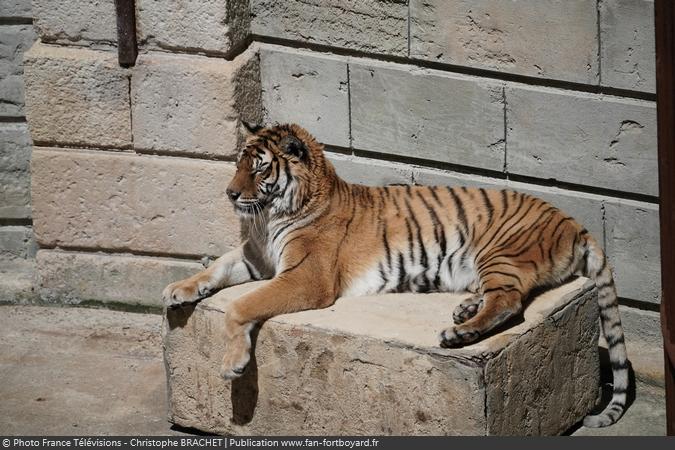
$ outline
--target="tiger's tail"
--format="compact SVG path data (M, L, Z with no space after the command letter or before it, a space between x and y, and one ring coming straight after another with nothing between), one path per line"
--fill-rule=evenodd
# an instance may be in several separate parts
M598 291L598 300L600 311L601 327L608 346L609 358L613 375L613 393L612 400L600 414L585 416L583 426L596 428L612 425L622 416L626 406L629 377L629 368L623 330L619 313L617 294L613 276L604 252L598 244L591 236L586 235L585 266L584 275L594 280Z

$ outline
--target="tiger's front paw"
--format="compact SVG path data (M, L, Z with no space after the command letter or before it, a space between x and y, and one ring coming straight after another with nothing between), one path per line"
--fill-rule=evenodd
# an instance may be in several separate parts
M478 339L479 335L478 331L468 330L464 330L459 326L446 329L440 333L440 346L443 348L454 348L463 346L472 343Z
M225 356L219 372L221 377L228 381L239 377L243 374L250 359L250 347L246 338L243 336L228 342Z
M165 288L162 295L163 302L168 307L185 303L194 302L207 296L210 294L211 290L209 283L192 278L188 278L188 279L172 283Z

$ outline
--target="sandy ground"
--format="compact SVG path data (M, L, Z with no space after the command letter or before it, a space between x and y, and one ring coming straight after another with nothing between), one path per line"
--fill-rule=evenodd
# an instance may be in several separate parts
M2 305L0 309L0 429L0 435L174 435L189 431L173 429L166 419L166 389L162 353L161 316L94 309ZM636 400L621 421L612 427L599 430L580 428L571 432L575 435L665 435L665 409L662 388L638 383Z

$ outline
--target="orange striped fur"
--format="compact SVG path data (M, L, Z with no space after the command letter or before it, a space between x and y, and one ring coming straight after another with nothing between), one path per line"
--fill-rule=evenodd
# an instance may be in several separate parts
M249 334L254 324L283 313L327 307L340 296L390 292L471 291L477 294L454 310L454 324L440 332L439 343L443 348L468 345L522 311L524 301L534 289L557 285L575 275L587 275L597 283L603 331L607 340L614 374L614 396L611 404L599 415L586 417L587 426L606 426L616 421L624 411L628 381L628 365L613 278L601 247L579 223L550 204L533 196L512 191L459 187L396 186L372 187L350 184L338 177L319 144L308 132L296 125L282 125L252 130L246 147L239 154L236 173L227 192L249 233L242 246L218 259L208 269L186 280L168 285L163 294L168 305L195 301L220 288L256 279L270 279L268 283L231 303L226 314L226 330L229 341L222 368L224 378L233 378L242 374L248 362L251 344Z

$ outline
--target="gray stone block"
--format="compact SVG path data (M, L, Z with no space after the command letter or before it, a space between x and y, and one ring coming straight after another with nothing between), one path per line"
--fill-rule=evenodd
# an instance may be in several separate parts
M660 304L661 288L659 218L658 205L627 200L614 199L606 201L605 208L606 232L606 250L614 269L618 296L652 303Z
M71 45L89 45L93 44L116 45L117 39L115 0L33 0L34 25L42 41Z
M37 246L34 237L32 228L27 226L0 226L0 259L7 261L17 259L30 259L34 258L37 250Z
M31 46L35 39L35 34L31 25L2 25L0 29L0 116L15 117L24 117L24 87L22 61L23 55Z
M0 17L5 18L32 18L31 5L31 0L3 0L0 6Z
M209 58L202 56L172 55L157 53L141 54L133 71L131 86L134 148L180 154L188 153L209 156L235 156L245 140L241 132L240 118L256 122L261 118L261 109L258 56L255 51L246 51L231 62L220 58Z
M113 148L128 148L131 144L129 81L130 72L118 65L117 52L95 51L88 49L45 45L38 42L26 54L24 62L27 115L33 141L37 144L54 143L61 145Z
M26 123L0 123L0 218L19 219L30 218L31 214L30 199L30 160L32 147Z
M277 122L281 123L294 122L302 125L322 143L342 147L349 147L349 100L347 62L339 58L327 56L323 54L284 49L277 46L262 46L260 51L261 65L261 77L263 104L266 123Z
M656 89L655 82L655 43L654 20L654 0L603 0L599 2L600 20L602 73L601 78L601 84L606 86L654 93Z
M654 102L565 91L546 88L526 87L510 84L506 90L507 114L507 172L542 178L549 178L571 183L650 195L657 195L657 165L656 110Z
M200 262L163 258L89 253L40 250L37 254L38 292L42 300L51 303L77 304L90 301L148 306L162 307L161 294L164 287L172 282L186 278L204 269Z
M504 165L504 117L503 84L495 81L406 66L373 62L369 64L350 62L350 78L352 145L357 149L501 171Z
M351 156L334 153L327 153L327 156L334 166L338 175L345 180L352 183L374 186L380 186L392 184L412 184L413 180L413 169L410 165L390 163L378 160Z
M218 370L226 345L223 315L228 302L255 287L254 283L227 289L193 307L170 309L164 323L164 344L169 390L169 418L174 423L210 432L240 435L499 435L559 434L581 419L595 403L598 386L598 311L594 286L585 279L580 279L535 298L524 312L524 321L473 345L460 349L439 349L436 335L447 326L452 310L467 294L396 294L356 298L342 298L329 308L274 317L263 324L257 336L254 356L242 378L231 382L220 379Z
M194 52L218 55L230 55L244 42L248 35L250 22L249 0L197 0L174 2L176 1L136 0L137 33L140 45L156 49L162 49L171 51Z
M175 157L169 158L116 152L67 150L35 148L33 152L32 171L33 221L37 240L44 247L103 249L125 252L196 256L219 256L239 243L239 222L224 191L235 170L234 164Z
M326 45L368 52L407 56L408 52L408 9L406 0L290 0L286 1L264 0L251 0L252 23L251 28L254 34L310 43Z
M478 0L410 0L410 56L427 60L538 77L592 84L597 84L599 78L596 0L538 0L504 1Z

